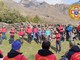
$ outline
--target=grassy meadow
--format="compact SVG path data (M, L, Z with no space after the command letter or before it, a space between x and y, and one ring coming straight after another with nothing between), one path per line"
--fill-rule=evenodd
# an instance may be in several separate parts
M22 54L26 56L28 60L35 60L35 54L39 51L37 50L41 49L41 44L37 44L34 40L30 43L32 44L30 44L24 40L24 42L21 48L21 52L24 53ZM58 60L59 60L64 53L68 50L69 50L69 42L67 41L61 42L62 47L62 51L58 54L56 54L55 49L55 40L52 40L51 42L51 46L50 50L56 55L57 59ZM7 40L3 40L3 43L0 47L0 48L2 51L4 56L8 55L7 54L7 52L9 52L11 48L11 45L9 43L9 35L7 34L8 39ZM16 34L15 36L15 40L19 38ZM76 43L78 42L80 41L76 41Z

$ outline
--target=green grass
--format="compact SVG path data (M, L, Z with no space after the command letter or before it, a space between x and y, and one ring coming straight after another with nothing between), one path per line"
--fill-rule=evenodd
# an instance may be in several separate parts
M28 60L35 60L35 54L39 51L37 50L41 49L41 44L36 44L36 42L34 41L30 42L32 43L30 44L25 41L24 42L21 48L21 52L24 53L22 54L26 56ZM57 55L54 49L55 47L55 40L54 40L52 41L51 42L51 46L50 50L56 55L57 59L58 60L59 60L64 53L68 50L69 50L69 45L68 41L62 42L61 43L62 47L62 51L58 54ZM10 39L7 40L3 40L3 43L1 47L0 45L0 48L3 52L3 54L5 57L10 50L11 48L11 45L10 45L8 40ZM18 37L16 34L15 39L15 40L19 38ZM7 34L8 39L9 37L9 35ZM80 41L76 41L76 43L78 42Z

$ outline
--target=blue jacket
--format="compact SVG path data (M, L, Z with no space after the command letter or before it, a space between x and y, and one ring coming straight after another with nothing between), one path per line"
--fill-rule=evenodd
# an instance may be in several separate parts
M72 32L72 28L73 30L72 26L69 26L65 29L69 32Z
M79 47L75 45L75 46L72 47L66 55L66 56L68 59L69 60L70 60L71 57L74 53L79 52L80 52L80 48Z
M39 35L37 36L41 36L42 34L42 30L38 30L37 34Z
M48 36L52 33L51 32L50 30L46 30L45 35Z

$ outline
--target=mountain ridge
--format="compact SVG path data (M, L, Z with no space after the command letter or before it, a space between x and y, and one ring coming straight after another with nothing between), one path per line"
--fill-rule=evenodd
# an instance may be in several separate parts
M64 4L63 4L49 5L48 3L44 2L40 3L32 1L27 1L29 0L25 1L25 0L20 3L17 3L13 1L10 0L6 1L8 0L4 0L4 2L10 9L14 9L18 11L24 16L34 16L38 15L41 19L45 20L51 23L59 23L68 24L68 23L75 24L79 22L77 21L75 21L70 18L68 14L68 9L70 5ZM52 21L53 21L54 22L52 22Z

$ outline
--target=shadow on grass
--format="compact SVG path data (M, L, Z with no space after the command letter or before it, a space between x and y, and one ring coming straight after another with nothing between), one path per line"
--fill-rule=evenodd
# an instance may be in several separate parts
M53 46L51 46L51 50L52 48L56 53L56 48Z
M34 39L34 41L38 44L39 43L37 39Z

